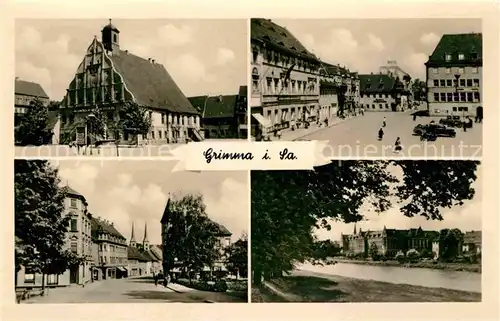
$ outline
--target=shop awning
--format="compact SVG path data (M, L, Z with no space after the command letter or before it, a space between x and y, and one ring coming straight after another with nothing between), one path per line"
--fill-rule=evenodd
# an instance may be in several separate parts
M127 271L127 269L123 267L119 266L120 267L117 267L120 271L125 272Z
M260 125L267 129L272 127L272 125L269 120L262 115L258 113L253 113L252 116L258 121Z

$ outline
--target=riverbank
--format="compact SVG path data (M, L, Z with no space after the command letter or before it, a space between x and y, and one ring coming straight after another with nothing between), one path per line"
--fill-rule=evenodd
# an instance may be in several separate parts
M267 282L268 286L263 286L259 288L252 287L252 302L376 302L481 302L481 293L452 290L440 288L433 288L409 285L357 279L300 270L296 270L289 276Z
M456 271L462 271L476 273L481 273L481 265L479 264L448 263L437 262L435 263L432 261L412 263L400 263L397 261L375 261L361 260L339 259L334 260L339 263L344 263L364 265L383 266L395 266L409 268L423 268L443 270Z

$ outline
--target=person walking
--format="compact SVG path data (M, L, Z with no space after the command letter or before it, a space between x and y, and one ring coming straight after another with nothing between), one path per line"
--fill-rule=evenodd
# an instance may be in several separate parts
M382 127L386 127L386 117L384 116L383 120Z
M402 149L400 138L401 137L397 137L395 144L394 151L394 153L397 153L401 151Z
M381 127L378 132L378 139L380 142L383 138L384 134L383 128Z
M158 276L155 272L153 276L154 278L154 282L156 287L158 284Z

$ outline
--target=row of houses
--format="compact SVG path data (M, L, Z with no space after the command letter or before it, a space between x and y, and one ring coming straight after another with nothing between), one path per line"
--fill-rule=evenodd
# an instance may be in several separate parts
M64 215L70 216L68 230L66 234L66 248L85 261L80 265L71 267L61 275L46 275L44 279L45 285L49 287L66 286L73 284L83 285L89 282L111 279L116 279L157 274L163 271L182 272L179 268L174 265L165 263L168 254L168 245L166 241L166 232L169 225L169 217L172 212L171 199L168 200L163 214L160 221L162 228L162 245L151 244L148 237L147 224L144 228L144 235L142 240L136 240L135 229L133 223L129 243L125 236L119 232L114 223L91 214L88 210L88 204L85 197L70 187L66 187L67 191L67 196L64 201ZM31 270L29 265L22 267L16 274L16 288L27 288L38 287L42 285L42 275ZM215 232L218 242L217 246L220 253L224 254L224 249L230 245L232 233L223 225L213 222L217 228ZM225 258L222 254L220 260L211 267L205 267L201 273L214 273L226 274ZM182 265L182 262L176 262L177 266ZM23 243L18 240L17 244ZM17 249L22 251L22 247Z
M84 262L78 266L73 266L61 275L46 275L45 280L45 286L65 286L73 284L83 285L90 282L106 279L125 278L131 276L149 275L161 271L162 259L162 246L149 244L146 225L143 239L141 243L136 243L133 228L131 239L128 244L126 237L118 231L113 222L92 215L88 210L88 204L85 197L70 187L67 187L67 196L64 201L65 211L64 215L70 216L66 242L66 248L78 256L84 258ZM42 275L32 271L29 266L22 266L16 277L16 287L37 287L42 285Z
M101 31L101 41L94 37L76 69L76 73L68 83L67 92L55 112L57 124L53 124L55 136L52 140L53 143L67 143L76 140L77 133L83 132L89 135L88 127L89 115L98 107L105 116L109 124L117 122L125 117L122 111L123 106L129 102L133 102L147 109L152 120L152 127L146 137L140 137L152 143L182 143L188 140L199 141L207 137L222 137L247 138L246 105L246 87L242 86L237 94L218 103L210 96L210 102L194 106L192 102L195 97L188 99L162 64L158 63L152 58L142 58L120 47L120 31L110 21ZM17 124L35 97L45 101L49 98L41 86L35 83L16 79L15 92L15 116ZM123 144L132 142L133 138L127 130L117 131L107 129L103 139L120 140Z
M402 111L412 107L411 76L400 67L395 60L390 60L376 72L362 74L322 60L303 45L290 31L268 19L251 19L251 78L252 84L250 105L252 117L252 133L254 137L259 130L267 132L288 128L296 122L309 121L322 121L338 115L339 108L350 112L360 110L373 112ZM441 39L425 64L422 68L426 68L426 102L431 116L445 116L449 115L472 116L482 115L481 87L482 83L482 34L463 34L443 35Z
M323 61L303 45L290 31L268 19L251 19L251 70L252 87L251 94L252 136L259 130L268 131L279 130L290 127L294 122L313 121L321 121L347 113L357 113L362 108L368 111L391 111L407 109L409 93L408 88L410 77L393 61L388 62L388 66L382 66L376 74L367 74L363 75L342 66Z
M342 249L344 255L357 255L361 254L367 256L370 252L372 248L376 249L378 254L390 257L394 256L400 251L405 253L412 248L420 252L425 251L432 252L435 259L438 259L444 251L443 238L439 231L423 230L421 227L407 230L388 229L384 226L383 230L371 231L372 230L364 231L361 228L358 232L355 226L352 234L341 236L342 240ZM463 236L455 239L453 246L456 255L465 254L477 254L481 253L482 245L481 231L467 231Z

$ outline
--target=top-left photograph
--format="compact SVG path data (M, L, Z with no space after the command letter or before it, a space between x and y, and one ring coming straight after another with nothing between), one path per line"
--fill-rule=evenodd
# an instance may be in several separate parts
M247 91L247 21L243 19L236 20L180 19L171 20L109 19L17 19L15 27L15 77L14 140L16 157L119 156L145 157L172 156L171 152L182 144L210 140L248 140Z

